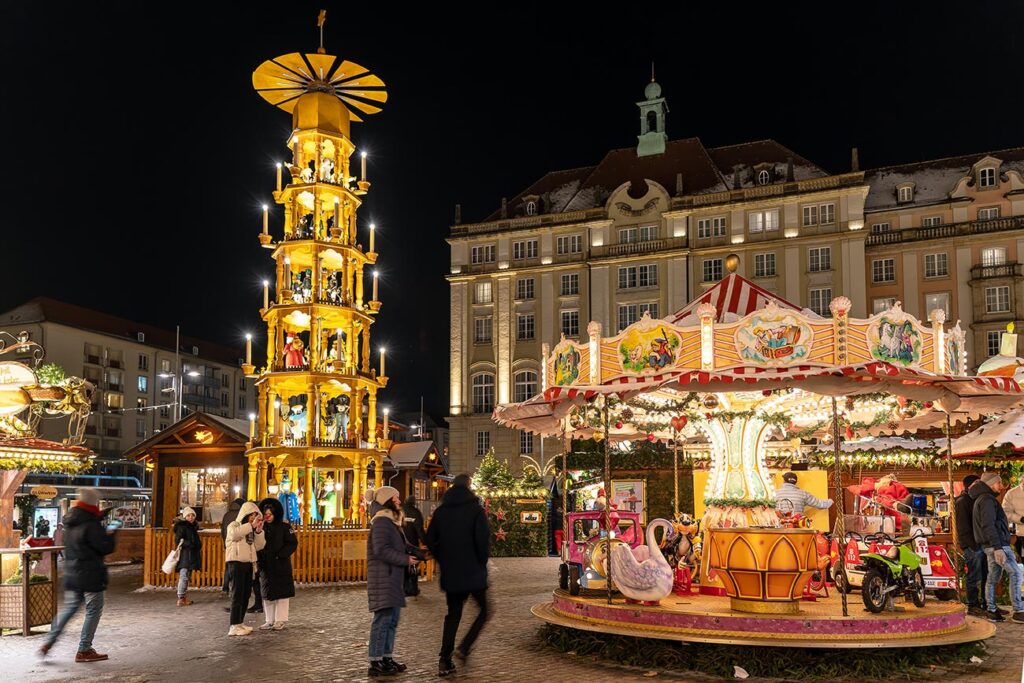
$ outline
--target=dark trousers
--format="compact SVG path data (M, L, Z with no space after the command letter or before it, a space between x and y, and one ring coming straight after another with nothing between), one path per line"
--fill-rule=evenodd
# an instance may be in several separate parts
M254 598L253 608L257 609L263 609L263 602L260 583L260 573L258 569L252 583L252 587L251 591ZM231 582L232 572L231 563L227 563L225 567L222 589L224 593L231 594L231 590L232 580Z
M966 594L968 607L983 607L985 602L985 587L987 579L987 559L982 549L973 549L965 548L964 553L966 576Z
M231 574L231 602L230 625L243 624L248 604L249 596L253 588L253 563L232 561L227 563Z
M458 648L465 654L469 654L476 640L489 617L486 589L467 593L454 593L450 592L446 594L448 612L444 619L443 634L440 658L447 659L451 657L455 647L455 640L465 604L471 595L479 608L479 612Z

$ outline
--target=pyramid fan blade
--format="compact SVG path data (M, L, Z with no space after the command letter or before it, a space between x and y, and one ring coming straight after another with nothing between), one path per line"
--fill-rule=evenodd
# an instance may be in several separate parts
M313 72L315 80L327 81L336 57L332 55L320 54L312 54L306 53L305 57Z
M343 95L383 103L387 101L388 97L387 91L383 90L350 89L345 87L343 88L338 88L339 96Z
M348 89L357 87L380 88L385 87L385 83L376 75L368 73L364 73L355 78L348 80L340 79L333 82L336 87Z
M335 85L340 81L348 80L354 77L369 73L369 70L359 64L346 60L341 62L332 75L331 73L330 82Z
M338 96L342 101L350 105L350 108L354 107L366 114L370 115L378 113L383 110L378 107L364 103L360 101L342 94Z
M271 61L292 72L308 80L314 80L314 77L310 70L310 68L300 53L291 53L276 58Z

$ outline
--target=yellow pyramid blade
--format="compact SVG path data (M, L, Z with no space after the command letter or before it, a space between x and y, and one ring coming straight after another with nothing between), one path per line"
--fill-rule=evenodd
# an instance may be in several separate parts
M271 61L300 76L313 81L314 77L305 61L300 53L290 53L290 54L279 56Z
M315 80L327 81L336 57L332 55L320 54L311 54L307 53L305 56L309 63L313 68Z
M364 73L350 80L338 79L332 82L336 87L341 88L368 87L385 87L384 82L376 75L368 73Z
M348 104L350 109L354 107L366 114L370 115L378 113L383 110L381 108L361 102L352 98L347 97L343 94L338 94L339 98L344 102Z
M330 81L333 84L337 82L352 78L356 76L360 76L369 72L369 70L359 64L346 60L339 65L331 76Z

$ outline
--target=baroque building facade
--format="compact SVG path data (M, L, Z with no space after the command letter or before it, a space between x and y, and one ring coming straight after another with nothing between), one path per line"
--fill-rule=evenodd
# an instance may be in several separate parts
M546 174L481 223L455 222L450 231L450 471L471 471L490 447L515 466L558 453L559 444L497 426L490 419L494 404L528 399L540 389L542 345L558 343L560 337L585 338L588 321L599 322L604 335L613 335L648 312L654 318L670 316L732 271L800 306L828 316L831 298L842 295L853 301L852 316L865 316L899 300L907 311L924 319L932 308L946 308L948 321L960 320L967 331L970 362L974 368L998 342L998 333L1016 314L1023 279L1016 252L1024 246L1024 148L862 171L853 152L850 170L833 174L771 139L721 147L706 147L696 138L669 141L666 132L667 105L657 82L650 82L639 104L641 127L637 147L609 151L597 165Z

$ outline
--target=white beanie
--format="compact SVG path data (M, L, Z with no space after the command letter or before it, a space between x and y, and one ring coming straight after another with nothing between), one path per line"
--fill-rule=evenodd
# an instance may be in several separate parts
M87 505L98 508L100 504L100 497L98 491L94 488L79 488L77 491L77 502L80 504Z
M396 496L400 495L398 490L396 488L389 486L381 486L374 494L374 501L382 505Z
M990 471L981 475L980 479L984 483L990 487L1002 481L999 474L995 472Z
M198 516L193 508L187 506L181 510L181 518L186 518L190 514L194 516Z

